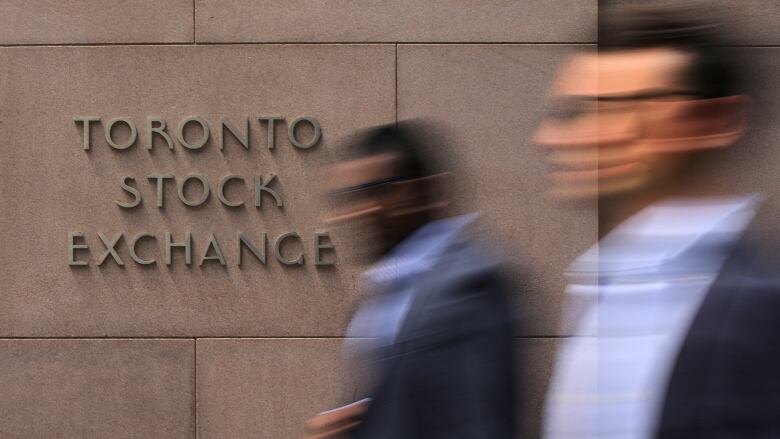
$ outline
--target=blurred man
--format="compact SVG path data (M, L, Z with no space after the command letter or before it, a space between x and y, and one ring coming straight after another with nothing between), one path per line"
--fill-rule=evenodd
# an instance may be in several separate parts
M448 201L441 187L446 176L431 158L432 151L423 148L419 133L429 134L426 126L406 122L372 129L360 137L351 148L350 158L334 166L332 198L339 210L332 220L359 223L373 231L361 244L380 258L363 276L372 294L359 308L348 329L348 337L370 337L369 347L363 344L358 356L371 359L373 378L367 398L343 408L324 413L309 422L310 431L323 437L334 437L332 433L350 429L356 438L401 438L405 439L462 438L515 438L515 395L511 308L497 262L469 238L469 229L477 215L446 216Z
M712 28L678 12L655 11L610 25L601 35L613 40L594 53L576 55L562 68L551 92L552 111L539 128L534 140L550 153L552 194L564 199L597 201L600 242L576 260L567 272L572 303L585 303L584 311L574 315L576 337L563 340L548 393L543 431L544 438L780 438L780 286L749 259L755 252L745 251L742 236L758 207L759 197L748 194L730 194L727 188L698 184L689 178L697 164L714 150L732 146L745 131L747 98L739 92L731 60L712 40Z

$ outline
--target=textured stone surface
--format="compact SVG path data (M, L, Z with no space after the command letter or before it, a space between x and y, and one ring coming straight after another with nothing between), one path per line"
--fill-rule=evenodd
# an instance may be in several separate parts
M181 336L340 336L356 304L355 277L359 269L342 261L354 236L334 236L343 265L337 270L315 270L311 265L311 241L303 270L253 263L236 268L233 233L296 230L306 238L315 230L330 228L319 220L318 168L330 159L336 140L354 129L394 120L396 72L394 48L390 45L234 45L150 47L121 44L213 42L386 42L390 43L593 42L596 38L596 0L457 2L451 0L386 2L233 0L106 1L0 0L0 44L118 44L113 47L0 48L0 206L0 283L0 337ZM528 140L540 116L542 97L560 60L578 47L557 45L454 44L398 46L398 117L436 117L453 127L452 156L460 163L462 210L482 210L486 240L500 242L518 274L517 294L530 321L527 334L555 335L565 282L560 273L572 259L596 239L595 205L574 209L545 200L543 162ZM0 437L195 437L195 381L193 340L0 339ZM307 416L349 399L353 381L344 379L340 338L283 339L202 339L197 342L197 405L200 437L297 437ZM776 48L738 49L754 101L752 129L738 146L705 159L690 179L733 192L762 192L769 195L756 232L763 239L777 239L780 208L774 199L780 184L777 162L780 54ZM231 138L223 155L216 150L218 136L200 153L168 149L159 141L151 154L144 149L146 116L160 116L174 129L183 116L204 116L216 135L218 119L265 115L314 116L323 124L323 144L308 152L294 151L279 128L276 151L264 149L265 129L252 121L252 149L247 153ZM169 171L178 177L197 171L214 183L224 174L278 173L285 210L225 209L213 196L204 208L187 209L177 201L175 186L167 186L165 211L157 210L146 174ZM195 267L186 268L177 252L174 266L140 267L130 262L125 240L117 245L127 267L94 267L101 248L95 232L160 233L193 231ZM740 45L778 45L780 5L774 2L713 0L703 4L726 17L727 42ZM517 340L525 361L518 373L523 376L528 437L538 437L544 396L558 340L554 337ZM139 125L139 142L126 152L109 151L100 127L93 128L94 150L85 154L73 116L129 117ZM67 267L66 232L83 230L96 251L89 269ZM122 212L112 201L124 196L118 185L121 175L133 175L145 199L138 211ZM218 236L230 264L227 268L196 266L210 230ZM251 198L250 190L233 188L228 194ZM143 255L155 253L152 245L142 245Z
M355 394L356 382L342 355L344 339L202 339L197 342L198 438L241 437L266 438L299 437L305 420L314 413L352 401ZM537 437L544 396L557 343L555 339L517 339L518 350L525 363L518 371L525 400L524 428L531 437Z
M195 438L194 397L194 340L44 340L28 339L23 340L0 340L0 410L3 414L0 424L0 436L9 438L96 437L135 438Z
M501 0L488 2L447 0L406 0L387 2L374 0L357 2L345 0L323 2L316 0L196 0L196 40L200 42L594 42L596 38L597 1L568 0L522 1Z
M597 240L596 204L575 207L554 202L544 196L547 186L542 155L529 141L541 115L543 98L558 64L575 49L563 46L485 45L401 45L398 49L398 118L430 117L441 121L449 126L453 135L452 146L446 153L454 164L456 175L462 176L455 192L463 202L462 211L481 211L486 240L496 243L499 252L505 253L515 272L517 296L529 321L526 332L534 335L556 333L558 326L558 315L566 282L562 273L571 260Z
M150 0L74 0L65 2L57 0L1 0L0 5L0 44L83 44L106 43L176 43L193 41L193 5L191 0L168 0L164 1Z
M202 339L197 341L198 359L197 367L198 397L198 437L202 439L230 437L281 438L302 437L304 421L318 412L338 406L346 402L343 398L351 396L345 377L345 370L341 355L342 339Z
M321 169L329 159L336 140L358 128L394 120L394 47L386 45L244 45L187 47L163 46L51 48L33 47L0 49L0 81L4 106L0 109L0 136L3 140L0 230L4 293L0 297L0 336L138 336L341 335L355 303L354 268L341 263L336 269L313 266L313 232L329 228L322 222ZM179 202L175 185L166 184L164 209L156 207L154 186L145 177L156 172L172 174L179 178L195 172L205 174L214 189L219 178L230 173L245 176L278 174L276 187L285 205L279 210L267 196L261 210L253 207L250 187L227 188L230 198L248 200L244 207L229 209L219 203L213 193L206 204L196 209ZM218 150L218 119L224 115L237 124L241 118L261 115L313 116L322 124L322 143L309 150L296 150L284 137L285 129L277 128L277 146L270 152L266 147L266 129L252 120L250 151L228 136L224 152ZM215 139L200 151L189 151L177 145L171 152L160 138L152 151L145 149L145 121L148 116L161 116L172 128L188 115L203 116L210 124ZM271 240L292 229L304 238L305 266L283 267L270 254L265 267L247 253L245 266L236 266L237 232L242 230L258 244L264 230ZM83 151L81 129L73 120L76 116L128 117L140 125L137 145L121 152L108 148L100 125L93 128L94 146ZM149 240L138 248L141 254L162 260L163 232L170 230L177 241L189 230L193 235L193 266L184 266L183 251L174 252L174 263L140 266L129 259L127 239L143 231L157 235L156 243ZM68 267L67 236L72 231L84 232L92 253L89 267ZM96 234L101 231L111 238L124 231L126 237L116 246L126 266L120 267L110 258L99 268L96 261L105 252ZM134 210L120 209L113 200L129 199L120 188L121 176L133 176L145 200ZM225 269L214 262L198 267L210 231L219 239L229 265ZM338 258L357 237L335 237ZM126 128L115 128L118 140L127 135Z

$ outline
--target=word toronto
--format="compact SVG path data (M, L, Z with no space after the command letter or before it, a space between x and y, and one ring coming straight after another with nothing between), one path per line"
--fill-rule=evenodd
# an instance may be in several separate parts
M174 251L180 252L185 265L193 265L193 238L190 232L177 233L182 237L177 241L171 231L155 234L145 231L134 234L96 232L101 250L89 246L85 232L70 231L67 238L68 264L75 267L91 265L85 253L95 254L98 268L111 261L119 266L124 266L127 257L123 258L118 249L124 240L128 259L139 265L149 265L161 262L168 266L174 263ZM220 178L214 189L203 175L193 173L179 178L172 174L152 173L145 177L156 187L156 205L161 212L165 204L165 186L168 181L177 185L178 198L185 206L196 207L203 205L213 192L221 204L227 208L235 208L245 205L243 200L230 199L224 191L228 184L246 183L243 176L230 174ZM207 145L211 136L211 128L206 120L200 117L189 117L182 120L174 133L169 132L167 122L159 118L146 118L146 149L153 149L155 136L161 138L170 149L174 149L174 138L181 147L190 150L198 150ZM88 153L93 149L92 126L102 125L107 145L114 150L125 151L137 144L139 130L131 119L122 117L111 119L104 124L100 117L76 117L73 121L82 128L83 150ZM295 148L306 150L316 146L321 138L321 127L313 117L297 117L288 124L286 118L279 116L261 116L256 119L267 128L267 149L275 148L275 126L287 124L287 139ZM304 240L296 231L286 231L271 239L273 259L283 266L303 265L306 261ZM238 230L233 250L237 265L242 266L245 254L265 266L267 261L269 238L266 232L247 234ZM277 179L272 173L265 178L261 175L253 176L254 195L252 204L260 211L264 196L270 197L277 208L282 208L284 203L279 193L269 186ZM335 250L326 231L313 232L313 262L315 266L334 265L334 255L322 256ZM137 209L142 204L142 196L133 176L125 175L120 177L120 187L127 195L126 199L113 201L119 208L125 210ZM224 266L228 264L223 247L213 233L209 233L197 264L201 266L210 262ZM219 123L221 132L219 149L224 150L226 133L230 133L245 150L250 150L249 119L244 119L244 130L239 130L229 119L222 118ZM308 125L310 135L305 139L299 138L298 127L303 124ZM189 196L185 188L194 184L200 185L199 196ZM114 134L114 127L124 125L126 133L120 140ZM152 242L163 244L163 249L155 255L149 248ZM189 126L198 126L200 133L196 138L187 135ZM259 236L259 240L248 237Z
M272 150L275 146L276 123L287 124L287 137L292 145L300 149L309 149L318 144L321 137L321 126L314 118L305 116L296 118L287 123L285 118L281 116L258 116L256 120L267 128L267 148ZM211 129L209 124L204 118L195 116L183 119L174 134L177 142L184 148L190 150L199 150L207 144L211 137ZM105 139L109 146L116 150L123 150L131 148L137 143L138 131L136 124L129 118L119 117L111 119L103 125ZM149 117L146 121L146 148L152 150L155 135L164 140L169 149L174 149L174 139L169 131L167 122L160 118ZM246 150L250 149L250 126L248 117L244 119L243 130L238 129L228 118L222 118L219 123L221 130L219 150L224 149L225 135L228 131ZM90 150L92 145L91 127L93 123L103 123L100 117L78 117L73 120L83 127L83 150ZM298 127L305 124L309 125L313 130L313 134L310 139L303 141L298 136ZM129 130L129 136L121 141L117 140L114 135L114 128L123 125ZM186 133L190 126L199 126L200 135L198 139L187 138Z

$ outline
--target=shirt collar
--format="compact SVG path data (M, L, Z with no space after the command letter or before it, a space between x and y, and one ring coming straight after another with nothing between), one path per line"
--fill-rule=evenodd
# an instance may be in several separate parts
M642 271L670 262L697 249L708 251L728 249L740 237L752 220L761 202L761 195L745 195L743 196L700 198L670 198L649 206L627 220L575 260L569 267L566 274L573 275L598 272L621 272L626 273Z
M391 282L410 277L425 271L431 270L441 254L457 233L476 220L479 215L478 212L430 222L421 227L395 247L392 251L365 272L363 277L375 285L383 285Z

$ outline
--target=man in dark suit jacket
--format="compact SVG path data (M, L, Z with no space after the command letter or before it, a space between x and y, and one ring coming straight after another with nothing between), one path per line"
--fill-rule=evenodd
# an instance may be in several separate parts
M766 259L756 254L756 245L742 244L734 249L709 292L687 334L669 380L662 413L660 417L657 438L769 438L780 437L780 318L780 286L774 269L766 267Z
M327 437L329 433L349 429L352 437L369 439L384 438L516 438L515 364L512 340L515 322L498 261L470 237L470 227L477 215L446 216L447 201L440 184L447 176L437 169L430 150L423 147L420 134L431 135L425 124L404 122L369 130L354 141L349 158L334 167L331 196L338 209L333 220L349 220L367 227L361 246L379 245L374 254L379 258L364 275L361 282L371 293L358 310L348 329L348 341L363 337L356 347L347 346L354 356L371 365L371 383L363 401L326 413L309 422L314 430Z
M733 193L717 181L701 181L698 164L717 160L717 151L735 144L747 128L747 98L740 92L732 59L714 39L712 24L700 22L698 14L689 10L655 10L613 21L601 17L600 51L576 55L562 69L551 94L552 109L535 134L536 142L550 149L552 193L556 198L597 200L600 242L570 265L568 293L586 304L571 315L575 336L562 340L546 403L543 438L780 438L780 287L771 270L762 272L753 260L757 249L745 246L743 237L761 203L760 196Z

